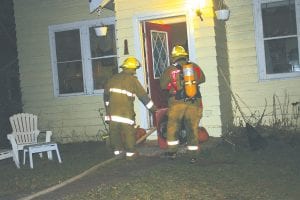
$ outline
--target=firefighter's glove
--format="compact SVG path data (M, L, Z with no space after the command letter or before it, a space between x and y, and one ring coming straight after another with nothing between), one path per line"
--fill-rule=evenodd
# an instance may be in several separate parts
M110 124L111 118L109 115L106 115L104 120L106 124Z
M157 107L154 105L150 108L150 112L153 114L157 111Z
M176 63L174 64L177 69L181 69L183 67L178 63Z

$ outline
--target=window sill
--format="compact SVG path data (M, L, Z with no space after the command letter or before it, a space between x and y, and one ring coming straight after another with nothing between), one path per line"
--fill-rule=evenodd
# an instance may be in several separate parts
M60 94L54 96L57 98L64 98L73 97L92 96L98 96L103 95L104 91L103 89L101 90L96 90L92 93L91 94L83 93L76 93L64 94Z
M276 80L282 80L291 79L300 78L300 72L292 72L288 73L284 73L272 74L268 74L263 77L260 77L260 81Z

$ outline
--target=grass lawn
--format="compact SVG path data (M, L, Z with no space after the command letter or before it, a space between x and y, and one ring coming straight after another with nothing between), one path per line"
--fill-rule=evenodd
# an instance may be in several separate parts
M50 186L55 185L82 172L98 163L111 157L103 143L97 142L85 142L87 143L65 144L59 144L60 153L62 160L61 164L58 163L56 154L53 154L53 161L48 160L45 153L42 159L40 159L38 154L34 154L33 159L34 169L30 169L28 156L27 155L26 165L20 164L21 169L17 169L12 159L0 160L0 199L3 200L15 199L21 196L28 195L33 192L39 191ZM22 156L19 161L23 161Z
M208 148L203 148L196 164L188 164L189 159L187 155L183 154L175 160L169 160L158 157L140 157L135 161L117 160L93 172L90 177L97 177L99 183L92 185L86 179L86 189L74 188L73 192L68 193L59 199L70 200L84 199L93 200L99 199L108 200L112 199L121 200L146 200L150 199L181 200L189 199L200 200L275 200L298 200L300 196L300 147L299 142L274 139L270 139L264 149L253 151L244 146L239 146L234 150L231 145L225 142L216 142ZM28 194L56 184L73 176L111 156L103 144L95 142L59 145L63 161L62 165L46 159L34 158L34 170L29 169L28 163L19 170L15 168L13 162L7 159L0 162L1 173L0 178L0 199L10 200Z

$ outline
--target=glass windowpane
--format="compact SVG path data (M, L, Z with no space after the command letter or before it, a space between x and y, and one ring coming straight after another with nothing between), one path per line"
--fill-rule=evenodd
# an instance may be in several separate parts
M56 52L57 60L58 75L59 87L59 93L62 94L84 92L83 81L82 61L81 55L80 34L79 29L74 29L76 30L71 30L59 32L55 33Z
M106 83L112 76L112 75L117 73L118 71L117 62L117 58L115 57L111 57L113 58L108 58L96 59L92 61L93 71L94 89L104 89L104 87Z
M154 79L159 79L164 70L168 67L169 63L169 59L168 55L169 55L167 43L167 33L165 32L151 31L151 37L152 49L153 53L152 54Z
M93 58L107 56L112 55L116 55L116 51L115 34L115 30L114 25L108 25L107 35L105 36L97 36L95 33L94 27L89 28L90 36L90 37L91 57Z
M103 89L106 83L112 76L118 72L118 68L116 54L115 28L114 25L107 25L108 27L107 34L104 36L97 36L95 33L94 27L89 27L90 39L90 47L92 63L93 72L93 76L94 90Z
M76 60L81 60L81 51L80 38L80 34L78 29L74 29L76 30L71 30L59 32L55 32L56 51L57 61L60 62Z
M74 61L76 62L60 63L58 65L58 74L59 86L59 90L60 94L73 93L83 92L83 79L82 66L82 62L80 61Z
M283 73L298 71L299 69L299 61L298 42L297 37L292 37L294 38L287 38L270 40L266 40L265 43L266 66L266 74Z
M275 37L279 36L296 35L297 33L296 19L295 8L295 0L285 0L283 1L274 2L268 3L263 3L262 6L262 15L263 27L264 37Z

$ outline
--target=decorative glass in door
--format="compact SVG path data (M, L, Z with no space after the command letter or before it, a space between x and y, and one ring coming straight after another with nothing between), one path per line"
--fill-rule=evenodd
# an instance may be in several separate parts
M168 40L168 36L167 32L158 31L152 30L151 33L151 42L152 50L153 70L154 74L153 72L154 79L159 79L164 70L169 66L169 55Z

